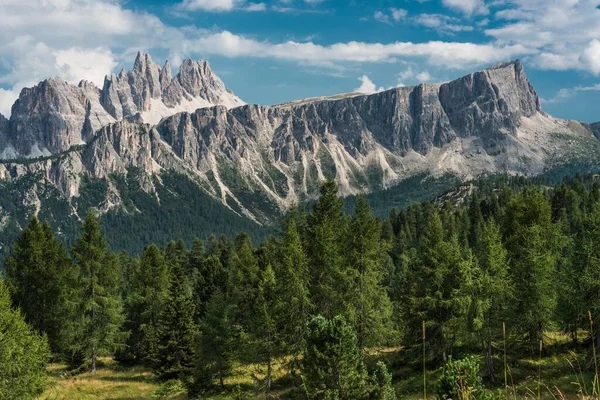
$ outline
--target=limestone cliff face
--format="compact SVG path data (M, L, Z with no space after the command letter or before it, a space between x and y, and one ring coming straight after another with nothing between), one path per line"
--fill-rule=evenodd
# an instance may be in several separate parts
M224 205L258 222L264 222L293 204L315 196L320 182L328 177L335 178L343 195L387 188L408 177L423 173L435 175L450 173L466 178L494 172L537 174L558 160L563 163L572 157L590 157L589 148L595 148L598 127L556 119L542 112L538 98L519 61L502 64L441 85L425 84L410 88L397 88L371 95L350 94L269 106L245 105L229 108L225 106L205 107L164 117L156 124L145 123L144 116L158 106L176 107L196 101L217 102L231 94L205 63L186 61L177 76L171 79L169 64L160 69L146 56L139 56L132 72L110 76L101 91L82 84L75 90L65 84L58 92L51 90L57 83L42 91L38 88L18 102L15 120L11 117L9 133L22 115L28 115L21 126L40 127L33 136L22 130L22 135L54 151L85 138L85 146L26 165L8 162L0 165L0 179L14 179L38 171L67 198L77 196L81 176L110 179L111 174L127 174L132 167L143 173L135 177L147 193L153 193L156 180L165 171L176 171L187 176ZM44 136L43 126L51 126L56 135Z
M7 140L0 140L0 158L35 157L60 153L66 151L72 146L88 142L99 129L111 123L140 114L140 118L146 122L156 123L163 117L184 111L193 111L198 108L221 104L231 107L245 104L224 86L221 80L214 74L206 62L185 60L179 74L172 80L170 67L168 63L162 68L153 62L149 55L140 53L137 57L132 71L107 76L101 90L92 83L83 81L76 87L59 78L48 79L31 88L23 89L13 108L8 129L0 124L2 135Z

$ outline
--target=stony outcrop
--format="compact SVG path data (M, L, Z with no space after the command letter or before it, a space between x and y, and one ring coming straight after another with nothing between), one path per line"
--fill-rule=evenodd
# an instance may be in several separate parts
M4 136L0 136L0 153L2 158L35 157L61 153L78 144L87 143L94 134L105 125L140 114L143 121L156 124L161 118L183 111L193 111L198 108L222 104L230 108L245 104L232 93L212 71L207 62L187 60L182 64L182 71L172 80L170 66L167 61L163 69L154 63L148 54L138 53L132 71L106 76L102 90L90 82L83 81L76 87L59 78L48 79L31 88L23 89L13 107L8 128L1 128Z
M148 193L154 192L155 179L164 171L176 171L189 177L205 191L231 209L261 223L293 204L316 195L320 182L327 177L335 177L343 196L390 187L406 178L419 174L439 175L449 173L465 178L496 172L537 174L555 162L566 162L573 157L598 158L597 126L553 118L542 111L538 97L518 61L498 65L445 84L397 88L371 95L349 94L270 106L246 105L230 108L223 106L206 107L165 117L155 126L143 118L159 104L172 110L195 101L216 102L230 93L204 62L185 61L177 76L171 80L168 63L161 69L145 56L138 56L133 71L108 77L102 91L94 91L86 85L79 85L79 102L69 102L59 95L51 96L56 106L37 107L42 110L65 110L77 115L83 105L90 111L65 131L71 132L81 125L88 145L32 164L6 163L0 166L0 178L13 179L38 170L68 198L76 195L81 175L110 180L111 174L127 174L131 166L142 172L137 178ZM36 141L54 149L81 138L76 135L44 141L37 135ZM100 116L117 120L91 133L100 122ZM31 118L41 128L44 122Z

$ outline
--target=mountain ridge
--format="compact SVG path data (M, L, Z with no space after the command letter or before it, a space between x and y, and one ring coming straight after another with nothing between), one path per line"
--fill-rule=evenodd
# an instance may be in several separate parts
M42 183L54 186L69 203L79 196L83 177L106 180L108 184L100 210L105 213L122 208L121 195L112 182L115 176L127 176L132 167L143 173L134 175L138 186L161 202L156 188L165 172L175 172L184 176L228 209L259 224L269 224L292 205L315 198L321 181L329 177L336 179L342 195L347 196L389 188L408 178L420 175L442 176L450 173L462 180L493 173L535 175L554 165L573 159L597 160L598 144L592 125L554 118L543 112L538 95L526 76L522 62L517 60L472 73L447 83L395 88L371 95L347 94L268 106L248 104L230 108L218 105L180 112L161 118L157 124L144 123L144 111L130 115L132 104L148 104L151 109L161 87L160 101L166 106L170 98L184 99L186 95L209 99L224 90L206 63L189 61L181 74L169 80L170 66L159 67L144 56L138 56L132 73L133 93L118 103L129 117L117 120L118 109L109 116L114 119L93 132L95 103L88 102L86 112L88 124L79 141L50 134L46 148L71 145L65 150L36 161L3 160L0 164L0 180L17 180L35 174ZM120 93L117 89L128 75L123 72L107 78L102 93ZM36 204L36 189L31 189L31 201ZM180 87L187 87L181 97L177 94ZM79 91L94 89L84 84Z

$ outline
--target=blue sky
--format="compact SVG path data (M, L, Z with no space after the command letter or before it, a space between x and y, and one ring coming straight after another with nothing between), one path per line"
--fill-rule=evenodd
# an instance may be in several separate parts
M47 77L59 75L76 84L83 77L101 86L104 74L132 66L137 51L147 51L160 63L169 58L175 68L185 58L208 59L215 71L234 92L247 102L269 104L303 98L354 91L372 92L400 85L447 81L498 62L518 58L523 60L529 77L543 99L543 109L556 116L593 122L600 120L600 0L234 0L0 0L0 112L5 115L21 89Z

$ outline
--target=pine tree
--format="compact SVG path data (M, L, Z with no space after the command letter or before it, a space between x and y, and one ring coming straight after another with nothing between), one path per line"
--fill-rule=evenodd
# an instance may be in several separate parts
M307 257L305 253L298 229L298 216L293 211L285 221L285 230L282 236L278 256L274 265L277 287L277 296L279 300L276 305L275 313L278 323L278 327L286 352L294 358L293 367L297 364L297 357L302 351L304 347L304 329L310 320L314 307L310 298L310 272Z
M48 382L46 369L50 356L49 347L46 338L37 333L34 329L27 325L23 317L18 310L12 308L8 291L2 280L0 280L0 399L11 400L33 399L42 393Z
M386 366L382 361L378 361L374 372L371 379L373 388L373 391L370 398L374 400L398 400L394 389L392 385L392 374L388 370Z
M444 233L441 220L438 213L434 210L430 216L425 233L419 246L419 250L410 270L408 280L410 282L409 293L405 298L404 317L407 339L414 344L418 344L416 339L421 337L422 324L425 320L429 357L438 360L446 360L451 343L456 337L455 331L457 322L464 318L469 305L465 303L465 292L459 292L462 282L462 270L469 269L470 260L464 260L461 254L461 248L455 235L449 240L444 240Z
M258 285L260 278L260 270L249 235L241 234L235 239L235 246L230 261L227 288L227 297L232 307L232 320L233 328L237 333L238 340L237 359L251 361L251 349L248 339L248 335L254 310L254 306L258 293Z
M121 329L124 318L120 293L120 273L118 261L115 255L110 252L97 220L92 214L88 214L83 223L82 234L76 241L71 251L76 264L79 268L77 316L72 327L73 335L73 352L85 355L91 362L91 373L96 372L96 363L98 355L108 354L122 348L125 336Z
M130 358L136 361L142 361L145 365L152 366L158 362L158 355L160 343L159 329L160 325L160 318L165 307L169 293L169 273L167 265L161 250L154 244L145 249L141 257L139 270L130 278L135 286L127 300L126 307L128 318L126 325L130 332L127 342L127 351Z
M563 242L561 234L561 229L551 222L551 210L549 202L539 190L529 189L513 198L508 205L505 226L506 245L511 261L516 293L518 294L513 302L513 324L519 333L526 333L533 350L543 341L543 330L552 323L555 314L557 298L556 281L557 264L562 252Z
M65 354L68 341L62 331L64 325L70 319L69 310L71 310L73 300L73 286L76 272L63 245L57 241L48 223L39 223L37 218L33 217L16 242L5 264L7 284L14 304L19 307L28 324L39 332L47 335L51 350L56 354Z
M342 295L349 290L350 285L344 272L344 243L347 231L347 221L343 213L343 201L338 198L338 189L334 182L329 179L321 188L321 195L308 217L307 242L307 254L309 258L311 269L311 295L317 311L327 317L333 317L339 314L344 314L346 310Z
M206 311L202 319L200 327L201 333L197 348L195 364L196 364L193 392L197 393L201 393L211 387L214 377L218 380L220 388L224 390L224 378L230 374L234 355L235 343L230 319L231 313L231 308L224 293L218 290L213 293L206 306Z
M308 324L306 336L306 346L302 363L302 375L307 396L312 399L329 399L352 400L366 398L367 394L368 378L361 360L361 355L357 343L356 333L343 317L339 316L329 320L321 316L317 316Z
M473 295L475 307L474 329L484 333L487 375L490 379L494 380L494 373L492 351L492 343L494 338L501 331L500 326L506 319L509 302L512 297L512 284L506 250L502 242L501 233L497 224L492 220L484 225L478 243L477 252L478 266L477 287Z
M272 365L275 357L284 354L281 350L279 333L277 329L275 314L277 309L277 305L276 278L272 268L269 264L264 271L261 271L257 297L255 302L249 330L250 340L250 346L253 357L252 358L255 363L266 365L267 367L265 387L266 397L270 397L272 381Z
M178 261L171 265L168 298L160 317L159 332L160 338L159 345L157 369L160 375L166 379L178 378L185 379L191 376L194 363L195 340L199 331L194 321L195 308L191 289L187 281L182 267Z
M384 344L390 333L391 325L392 305L386 290L381 284L384 278L382 265L385 249L380 239L381 231L381 226L378 220L374 218L364 197L360 196L357 201L355 213L350 224L348 250L346 251L347 257L346 279L351 285L348 291L344 296L348 309L349 322L355 326L357 332L358 344L361 349L367 346L379 345Z

